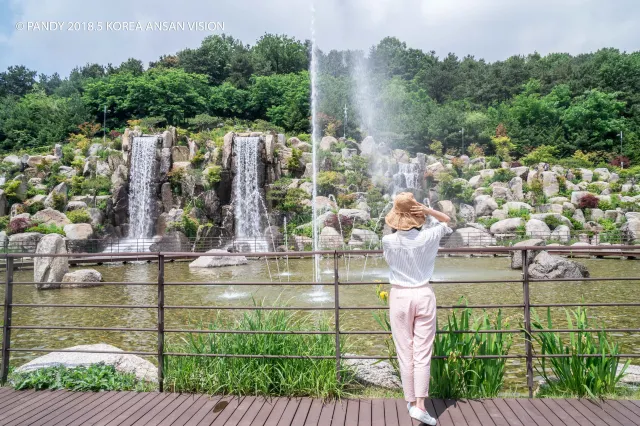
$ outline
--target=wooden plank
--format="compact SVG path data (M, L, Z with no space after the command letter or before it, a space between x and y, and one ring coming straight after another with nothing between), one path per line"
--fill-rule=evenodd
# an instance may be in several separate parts
M226 426L236 426L242 419L250 408L254 405L257 398L253 397L245 397L232 414L227 421ZM218 423L217 418L214 424Z
M398 417L396 405L393 400L387 399L383 400L384 406L384 412L385 426L398 426Z
M487 399L479 401L473 401L472 406L476 404L482 407L487 413L490 417L493 422L496 426L509 426L510 424L505 417L496 406L491 399Z
M239 426L246 426L255 425L254 420L257 420L257 417L262 408L265 403L265 397L260 397L256 398L254 402L242 418L238 425Z
M185 394L174 394L177 396L159 411L155 409L155 408L135 423L138 426L149 425L156 426L169 416L180 407L185 405L189 405L193 403L193 399L191 395Z
M556 426L563 426L560 421L556 418L552 419L545 416L533 405L529 399L514 399L513 401L517 402L529 415L534 421L538 426ZM557 421L561 424L558 425ZM556 423L553 422L556 421Z
M599 409L605 413L609 416L613 418L621 424L627 426L635 426L635 423L624 415L611 406L602 401L594 402L588 400L586 401L580 401L584 404L593 404L595 409Z
M467 400L470 407L482 425L495 426L496 424L491 415L487 411L483 405L480 400Z
M47 414L47 412L58 404L61 404L73 396L73 393L68 391L53 391L49 393L50 398L43 399L38 405L33 405L29 406L9 417L3 419L1 424L4 424L19 423L17 424L34 422Z
M569 415L569 417L578 422L580 426L586 425L591 426L597 424L592 421L593 419L585 417L582 413L570 404L564 399L558 399L544 398L540 400L546 404L551 410L556 411L561 410Z
M115 423L121 426L130 426L135 423L138 423L143 425L154 417L175 400L178 396L178 394L167 393L162 399L159 394L152 400L141 406L133 413L131 413L127 419L120 423Z
M319 417L318 426L330 426L332 420L335 407L335 401L327 401L323 406Z
M170 426L180 418L184 413L190 409L195 405L201 403L202 405L206 401L207 397L203 395L189 394L183 394L186 398L181 405L174 410L171 414L160 420L157 426Z
M57 425L62 426L66 426L70 424L75 420L90 412L92 413L100 411L100 406L112 403L122 397L125 392L107 391L109 392L100 392L99 397L89 404L84 405L78 410L71 415L66 416L58 421Z
M541 399L532 398L531 402L543 415L549 419L558 419L551 422L555 424L570 426L581 426L577 421L559 406L557 405L553 408L548 405Z
M239 406L243 401L245 397L232 397L226 406L221 410L216 412L215 407L211 416L206 416L199 424L200 426L211 425L222 425L230 418L233 413Z
M495 405L495 406L504 417L507 421L509 425L518 426L524 426L523 422L526 420L519 418L517 414L509 407L503 399L493 399L489 401Z
M105 425L118 425L127 419L129 415L133 414L150 402L156 402L156 398L157 394L162 400L166 395L164 394L160 394L153 392L141 393L141 397L133 396L130 401L127 402L115 410L110 410L107 415L95 421L92 419L87 422L88 424Z
M385 409L384 404L382 399L373 399L372 402L372 416L371 414L372 422L372 426L385 426L385 413L384 415Z
M504 402L522 422L526 425L532 425L537 424L538 426L542 426L541 424L537 423L519 403L514 399L503 399ZM546 424L545 422L545 426L549 426Z
M64 401L66 403L58 404L50 409L45 416L29 425L38 426L47 425L57 423L54 419L74 413L84 405L88 405L97 395L89 392L79 393L74 392L74 396Z
M632 412L637 416L640 416L640 407L637 406L632 403L632 401L626 400L616 400L616 402Z
M358 426L372 426L372 404L371 400L360 400L359 403Z
M16 403L16 401L20 401L35 397L34 396L35 391L31 390L21 391L10 392L0 403L0 411ZM38 391L41 392L53 392L47 390L45 391Z
M300 403L294 417L291 422L291 426L304 426L313 400L309 398L303 398Z
M347 405L346 401L342 400L340 401L336 401L331 426L344 426L345 424L346 417Z
M145 397L146 393L124 392L118 397L114 398L114 400L101 404L97 407L95 412L88 411L84 414L76 419L70 424L74 425L89 425L94 423L107 416L111 413L117 410L125 409L125 407L134 402Z
M275 406L278 400L277 398L266 398L262 407L255 418L254 422L251 423L251 426L263 426L266 422L271 412Z
M313 399L308 413L305 421L303 426L317 426L323 406L322 400L318 399Z
M602 402L603 405L610 407L626 417L628 419L636 426L640 425L640 416L620 403L619 401L613 400L607 400Z
M466 421L469 426L483 426L472 408L467 400L459 400L455 403L461 411ZM493 425L493 421L489 425ZM453 402L455 401L449 400L447 400Z
M396 402L396 408L398 419L399 426L414 426L414 419L411 418L407 409L407 402L401 399L399 399L394 402ZM419 425L419 421L415 421L415 425Z
M435 410L436 414L435 418L437 419L439 424L443 426L450 426L455 424L450 414L447 409L447 406L444 400L440 399L431 399L429 400L433 406L434 411Z
M466 420L460 409L457 405L455 401L451 400L443 400L446 407L446 410L450 415L453 422L456 426L461 425L467 425Z
M581 399L573 400L584 406L610 426L619 426L624 425L626 426L627 422L621 422L607 413L599 406L591 400Z
M297 412L302 401L302 398L291 398L288 403L286 408L277 424L280 425L290 426L296 413Z
M195 404L175 421L171 426L175 426L196 425L205 417L207 413L213 410L216 405L222 400L222 397L216 396L217 397L206 398L203 404Z
M272 410L264 425L265 426L278 426L279 421L283 414L285 409L289 402L289 400L285 398L278 398L275 405Z
M593 425L598 426L608 426L609 424L599 416L592 412L589 408L582 404L576 399L564 399L563 401L567 404L571 406L576 410L581 413L583 417L587 418Z
M45 401L50 398L53 391L44 390L46 391L32 392L22 394L19 398L7 403L0 410L3 414L3 419L0 419L0 425L4 418L26 408L29 409L35 405L39 404L43 401Z

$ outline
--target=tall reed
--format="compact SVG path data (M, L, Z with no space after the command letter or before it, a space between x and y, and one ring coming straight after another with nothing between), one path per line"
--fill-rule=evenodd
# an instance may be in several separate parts
M343 395L345 388L351 384L351 375L344 371L342 381L338 382L336 376L336 363L334 359L312 359L200 357L170 356L166 358L166 386L174 391L185 392L202 392L216 394L288 396L310 396L322 398L339 397ZM205 354L244 354L314 356L335 356L335 338L333 334L311 335L277 334L233 334L215 333L215 330L288 331L332 331L327 317L315 318L308 316L296 319L294 312L281 310L253 310L245 313L238 321L218 315L216 319L206 326L200 325L201 329L210 329L211 333L190 333L179 342L168 343L168 350L175 352Z
M573 311L565 310L568 328L579 330L574 332L562 333L552 331L553 327L550 308L547 309L546 328L532 309L532 329L538 332L532 333L532 339L538 346L542 355L564 354L569 356L565 358L542 358L537 370L545 382L544 393L560 396L588 397L595 398L614 393L616 387L629 365L628 360L618 372L618 365L620 361L618 344L610 342L607 333L603 331L593 332L583 331L589 328L587 309L580 307ZM594 355L588 357L580 355ZM563 338L563 334L568 338Z

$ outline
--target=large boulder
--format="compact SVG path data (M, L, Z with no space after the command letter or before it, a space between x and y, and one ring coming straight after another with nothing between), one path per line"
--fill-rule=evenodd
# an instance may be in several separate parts
M162 236L160 240L149 247L149 251L154 252L187 252L191 251L192 245L190 240L180 231L171 231Z
M476 217L486 216L490 216L498 207L497 203L491 196L487 195L481 195L476 197L474 201L476 213Z
M551 234L551 231L549 227L544 221L537 219L531 219L525 224L526 235L531 236L537 238L545 239L545 240L549 238Z
M444 246L448 248L467 247L479 247L495 245L496 241L490 234L485 231L472 227L467 227L458 229L447 237Z
M368 136L361 142L360 147L361 155L367 157L375 156L377 153L377 146L372 136Z
M522 257L522 251L516 250L511 253L511 265L510 265L512 269L521 269L523 264ZM544 240L540 239L528 239L514 244L513 248L521 247L540 246L544 246ZM528 266L533 262L534 258L538 252L534 251L535 252L529 252L527 256L527 260Z
M66 273L62 280L61 288L82 288L89 287L100 286L103 279L101 273L93 269L81 269Z
M535 257L534 261L529 267L529 273L530 277L538 279L574 278L579 279L589 277L589 273L586 267L580 263L556 256L551 255L547 252L543 251Z
M542 172L542 180L543 192L545 196L550 197L557 195L559 192L559 183L555 172L544 171L546 172Z
M447 215L451 219L450 226L456 227L455 226L457 222L457 217L455 205L451 201L447 200L440 200L436 205L436 209L441 212Z
M598 174L599 180L600 181L604 182L608 182L610 180L611 174L607 168L595 168L593 172Z
M337 204L333 201L327 197L321 196L316 196L316 210L319 215L328 211L337 210ZM302 204L306 206L312 207L312 200L302 200ZM301 187L302 189L302 184Z
M629 242L636 242L640 241L640 219L633 218L627 220L627 222L622 225L621 230L623 234L626 241Z
M44 202L45 207L52 208L56 207L54 199L55 196L61 196L64 201L65 207L68 200L67 192L68 194L68 189L67 184L63 182L54 187L50 194L47 197Z
M162 133L162 148L170 148L172 147L174 143L174 139L173 134L170 130L167 130Z
M343 236L334 228L329 226L325 226L322 230L319 237L319 248L322 250L334 250L342 248L344 244Z
M83 223L77 224L69 224L64 226L64 230L66 237L70 240L86 240L90 239L93 234L93 229L91 224Z
M515 232L517 228L524 224L523 219L519 218L510 218L501 220L493 224L490 228L490 232L493 234L506 234Z
M123 373L134 374L139 381L157 382L157 369L152 363L137 356L133 355L106 353L100 352L122 352L122 350L113 346L101 343L92 345L83 345L66 348L65 350L72 351L83 351L81 352L53 352L33 360L15 369L17 373L24 373L50 367L63 366L68 368L87 367L91 365L100 364L111 365L118 371Z
M227 170L231 168L232 158L233 140L235 135L233 132L229 132L224 135L223 141L222 164L223 169Z
M564 225L559 225L551 232L550 239L558 241L565 244L569 242L571 238L571 230L568 226Z
M34 257L34 279L37 289L49 289L60 288L60 283L69 269L68 258L64 256L59 257ZM67 252L64 238L58 234L48 234L41 238L37 246L36 254L67 254Z
M204 205L204 211L208 218L215 221L220 215L220 207L221 203L215 191L211 190L202 193L202 198Z
M71 224L71 222L66 215L54 209L50 208L44 208L46 209L37 212L32 218L35 221L43 223L45 225L54 225L59 227L63 227L67 225Z
M206 252L209 253L216 253L221 255L215 256L203 256L199 257L189 264L189 268L210 268L228 266L233 266L247 264L248 262L246 256L234 255L230 255L226 250L213 249Z
M331 151L332 149L338 142L336 138L331 136L326 136L321 139L319 146L320 151L321 150L327 151Z
M358 228L352 230L351 237L348 243L348 246L368 249L377 247L380 241L376 233L372 231L363 229L356 229Z
M351 220L355 223L367 223L371 219L369 212L364 210L354 209L341 209L338 211L338 215L340 218L345 217Z
M174 146L171 150L172 158L171 158L173 163L180 162L188 162L189 160L189 147L185 146Z
M459 216L463 221L465 223L470 223L475 222L476 219L475 210L473 206L466 204L460 204Z
M45 234L34 232L24 232L26 233L13 234L8 237L8 249L14 252L20 252L31 253L35 251L39 242Z
M521 177L516 176L509 181L508 186L511 192L513 200L520 201L524 200L523 185L523 181Z

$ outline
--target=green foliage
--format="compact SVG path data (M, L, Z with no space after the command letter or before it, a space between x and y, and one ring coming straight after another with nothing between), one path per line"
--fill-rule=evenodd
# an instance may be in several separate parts
M557 227L563 224L563 221L554 215L549 215L544 218L544 221L551 230L553 230Z
M491 138L497 156L503 161L510 161L511 157L510 153L515 147L510 138L506 136L496 136Z
M214 357L166 357L165 374L166 384L172 391L217 394L280 396L294 397L311 396L321 398L334 398L343 396L346 388L352 384L352 375L347 371L342 371L342 381L337 381L335 360L331 359L236 358ZM182 340L169 343L167 348L172 352L182 352L204 354L243 354L313 356L335 356L335 336L326 334L316 335L288 334L218 334L212 333L186 334ZM293 332L305 330L330 331L330 323L326 317L301 316L291 311L277 310L256 310L246 312L236 320L220 314L208 325L198 324L198 329L252 331L280 331Z
M207 188L211 189L215 187L221 180L221 173L222 167L215 165L213 166L209 166L204 176Z
M541 145L526 155L522 160L525 165L530 166L536 165L540 163L554 163L556 160L556 156L558 151L557 147L552 146L548 145Z
M65 236L64 228L59 227L52 223L48 224L39 223L26 229L24 232L35 232L45 234L57 234Z
M514 172L509 169L502 168L498 168L491 179L491 182L502 182L507 183L516 176L515 172Z
M499 158L497 157L487 157L486 159L488 166L488 168L493 169L499 169L501 166L501 162Z
M301 150L296 148L292 148L292 153L291 157L288 158L287 163L287 169L291 171L295 171L299 170L301 166L300 164L300 160L302 155L302 151Z
M4 216L0 217L0 231L4 231L6 230L10 220L10 217L8 216Z
M537 372L545 379L544 393L566 397L590 397L594 399L613 393L629 364L629 360L625 362L620 372L617 371L620 358L616 355L620 353L618 345L610 342L608 334L604 331L592 332L584 331L591 328L589 324L589 317L585 308L580 307L573 311L566 310L567 328L580 330L564 334L551 331L553 327L550 308L547 312L546 324L544 325L533 310L532 328L540 332L533 333L531 337L538 347L541 354L567 354L568 358L542 358ZM594 355L590 357L584 357L580 355Z
M441 156L443 153L443 146L442 142L437 140L433 140L431 144L429 146L430 152L437 156Z
M16 180L12 180L7 182L3 185L3 189L7 198L8 203L11 205L23 201L24 197L18 196L18 192L21 184L21 181Z
M197 232L200 225L196 220L188 216L186 209L179 222L172 222L167 228L167 232L175 231L179 231L183 233L188 239L193 239L197 236Z
M53 207L54 209L59 211L63 211L66 205L66 198L63 194L57 193L53 193L52 195Z
M310 142L311 140L311 135L307 133L301 133L297 135L297 137L298 139L303 142Z
M493 218L479 218L475 221L478 223L479 223L484 226L488 229L494 224L500 221L500 219L491 217Z
M205 153L202 150L198 150L190 161L191 164L196 168L200 167L204 161L205 157Z
M15 390L22 390L33 389L37 391L46 390L65 390L83 392L116 391L141 391L150 390L151 385L138 382L134 373L123 373L116 371L114 366L102 364L93 364L87 367L68 368L64 366L46 367L26 373L16 373L11 376L11 381Z
M168 174L168 179L173 193L176 194L181 195L182 191L182 182L185 176L185 170L181 168L172 170Z
M342 183L344 178L342 174L334 171L323 171L318 174L317 181L317 185L318 195L326 196L337 193L337 187Z
M469 203L473 201L474 189L463 180L459 179L455 179L449 174L440 174L440 181L438 187L441 199L458 201L460 202Z
M70 211L66 213L67 218L73 223L75 224L82 223L91 223L91 217L86 209L80 209L76 210Z
M34 215L38 212L45 209L44 203L40 201L35 201L37 202L30 203L27 208L29 214Z
M519 208L521 209L509 209L507 216L509 218L521 218L525 221L528 221L530 218L530 212L528 209L524 208Z
M81 180L80 187L80 194L93 195L111 195L111 182L110 178L103 176L97 176L93 178L85 178ZM77 177L72 178L72 186L73 184L73 179Z

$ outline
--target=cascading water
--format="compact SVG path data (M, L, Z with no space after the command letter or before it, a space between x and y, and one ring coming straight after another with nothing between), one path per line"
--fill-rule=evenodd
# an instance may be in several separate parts
M317 194L317 147L320 137L320 130L318 120L318 68L316 46L315 21L315 7L312 2L311 39L311 61L310 65L311 87L312 142L312 225L313 251L318 251L319 247L319 238L317 226L317 210L316 206ZM320 263L320 259L319 255L314 255L314 274L315 282L321 282Z
M262 201L258 179L258 147L259 137L234 137L234 151L236 155L236 161L237 171L234 180L234 207L236 240L240 242L241 251L265 252L269 251L267 242L262 233L260 208Z

